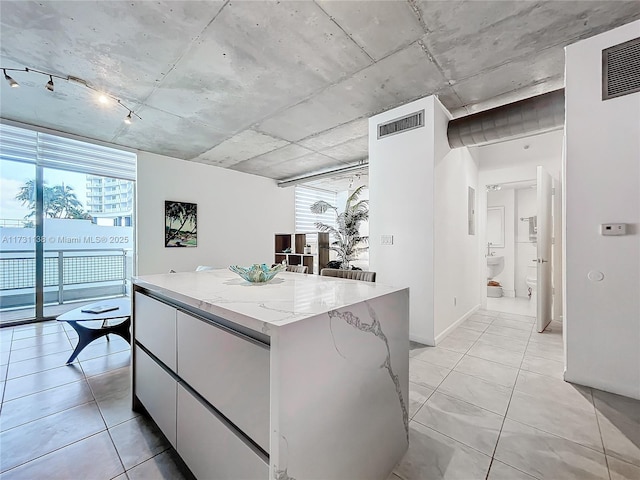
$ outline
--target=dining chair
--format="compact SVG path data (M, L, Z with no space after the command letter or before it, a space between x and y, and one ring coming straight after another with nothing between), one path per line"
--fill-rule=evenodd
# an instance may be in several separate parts
M376 272L372 271L354 270L348 270L328 268L323 268L320 273L321 276L327 276L340 278L351 279L370 282L376 282Z
M290 272L307 274L308 272L308 267L303 265L288 265L287 264L286 271Z

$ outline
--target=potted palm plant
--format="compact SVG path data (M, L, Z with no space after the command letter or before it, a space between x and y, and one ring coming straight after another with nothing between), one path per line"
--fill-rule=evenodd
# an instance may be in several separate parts
M325 201L318 201L311 205L310 209L313 214L323 214L331 209L336 213L336 227L318 221L314 224L319 231L330 233L333 237L333 241L328 248L336 252L341 269L351 269L350 262L356 259L358 255L368 249L368 236L361 236L359 230L361 222L368 220L369 215L368 200L358 200L365 186L363 185L358 188L347 198L343 212L339 212L337 208Z

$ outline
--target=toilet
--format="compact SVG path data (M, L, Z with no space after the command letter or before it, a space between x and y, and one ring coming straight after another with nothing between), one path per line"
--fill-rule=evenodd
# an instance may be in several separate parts
M536 264L531 266L527 266L527 271L525 281L527 287L528 293L529 298L535 298L534 296L537 292L537 268Z

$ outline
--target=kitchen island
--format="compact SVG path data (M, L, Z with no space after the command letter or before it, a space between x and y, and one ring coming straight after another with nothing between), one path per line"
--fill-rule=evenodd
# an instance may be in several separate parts
M226 269L208 271L144 276L134 278L133 357L133 407L150 415L198 479L347 480L385 480L408 448L409 290L373 283L283 272L267 284L250 284Z

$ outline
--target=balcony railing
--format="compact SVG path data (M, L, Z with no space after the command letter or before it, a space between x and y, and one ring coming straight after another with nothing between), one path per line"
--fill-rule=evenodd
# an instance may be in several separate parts
M44 275L45 303L56 303L61 304L67 301L111 295L126 294L128 273L131 269L131 260L130 251L125 249L47 249L44 253ZM3 308L17 308L33 304L33 292L35 288L35 252L31 250L1 250L0 255L0 301Z

